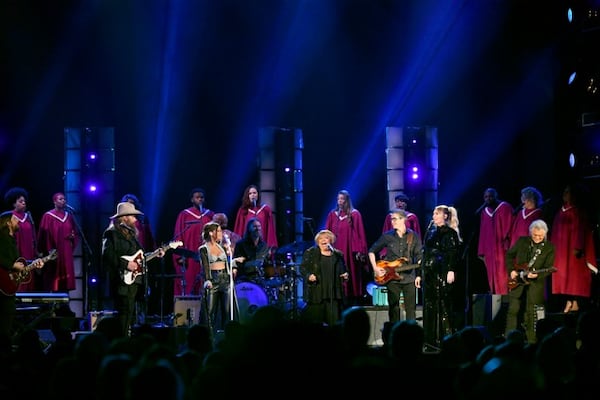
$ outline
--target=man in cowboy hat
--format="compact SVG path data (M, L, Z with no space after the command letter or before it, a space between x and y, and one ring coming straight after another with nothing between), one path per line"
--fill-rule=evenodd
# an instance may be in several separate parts
M144 215L141 211L137 210L131 202L122 202L117 205L117 213L110 217L111 221L107 229L103 232L102 241L102 263L105 270L109 272L109 278L110 292L114 302L114 307L121 322L123 336L130 335L135 309L136 297L138 290L143 290L144 259L145 255L142 247L137 239L135 225L137 216ZM158 257L164 257L164 249L158 249Z

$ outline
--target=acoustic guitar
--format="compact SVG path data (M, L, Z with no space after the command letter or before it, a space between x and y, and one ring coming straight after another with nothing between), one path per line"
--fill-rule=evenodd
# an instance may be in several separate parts
M398 273L405 271L420 268L420 264L406 264L409 260L405 258L401 258L396 260L391 261L381 260L377 261L377 266L385 269L385 273L382 275L375 275L374 278L375 282L379 285L383 285L387 284L390 280L401 280L404 278Z
M31 278L30 272L37 267L35 260L25 266L23 270L19 271L8 271L3 268L0 268L0 290L4 295L11 296L16 293L20 284L29 282ZM55 260L57 257L57 251L53 248L49 253L49 254L41 259L44 263L51 260Z

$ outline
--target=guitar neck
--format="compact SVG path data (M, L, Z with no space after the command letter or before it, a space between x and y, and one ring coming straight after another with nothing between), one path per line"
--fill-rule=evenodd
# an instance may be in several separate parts
M154 251L145 255L145 258L146 262L147 262L158 256L160 249L158 249Z
M52 250L47 256L43 257L40 259L32 261L32 262L24 267L24 272L28 272L38 267L36 263L38 260L44 262L44 263L48 261L56 259L56 251Z
M173 242L162 246L150 253L145 254L145 261L149 261L156 257L160 254L161 250L165 252L169 250L170 248L174 248L178 247L182 245L182 242L177 241L179 242Z

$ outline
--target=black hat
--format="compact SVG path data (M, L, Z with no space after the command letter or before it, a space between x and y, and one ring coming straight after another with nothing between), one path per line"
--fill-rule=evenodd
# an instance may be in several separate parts
M394 200L397 201L401 200L402 201L407 202L409 201L409 197L407 195L403 193L400 193L395 196Z

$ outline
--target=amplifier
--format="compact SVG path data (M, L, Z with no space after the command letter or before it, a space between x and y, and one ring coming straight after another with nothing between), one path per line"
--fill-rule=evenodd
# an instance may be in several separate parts
M201 309L201 296L176 296L174 302L174 326L189 326L200 323Z
M387 288L383 286L375 286L372 290L372 300L373 306L388 306Z
M115 311L108 310L105 310L101 311L93 311L89 312L88 317L88 322L89 330L93 332L96 328L98 324L103 318L117 316L119 312Z
M383 341L382 336L383 325L389 320L388 313L388 308L386 307L372 306L374 307L365 307L369 316L370 326L370 333L368 341L368 346L379 346L383 345Z

